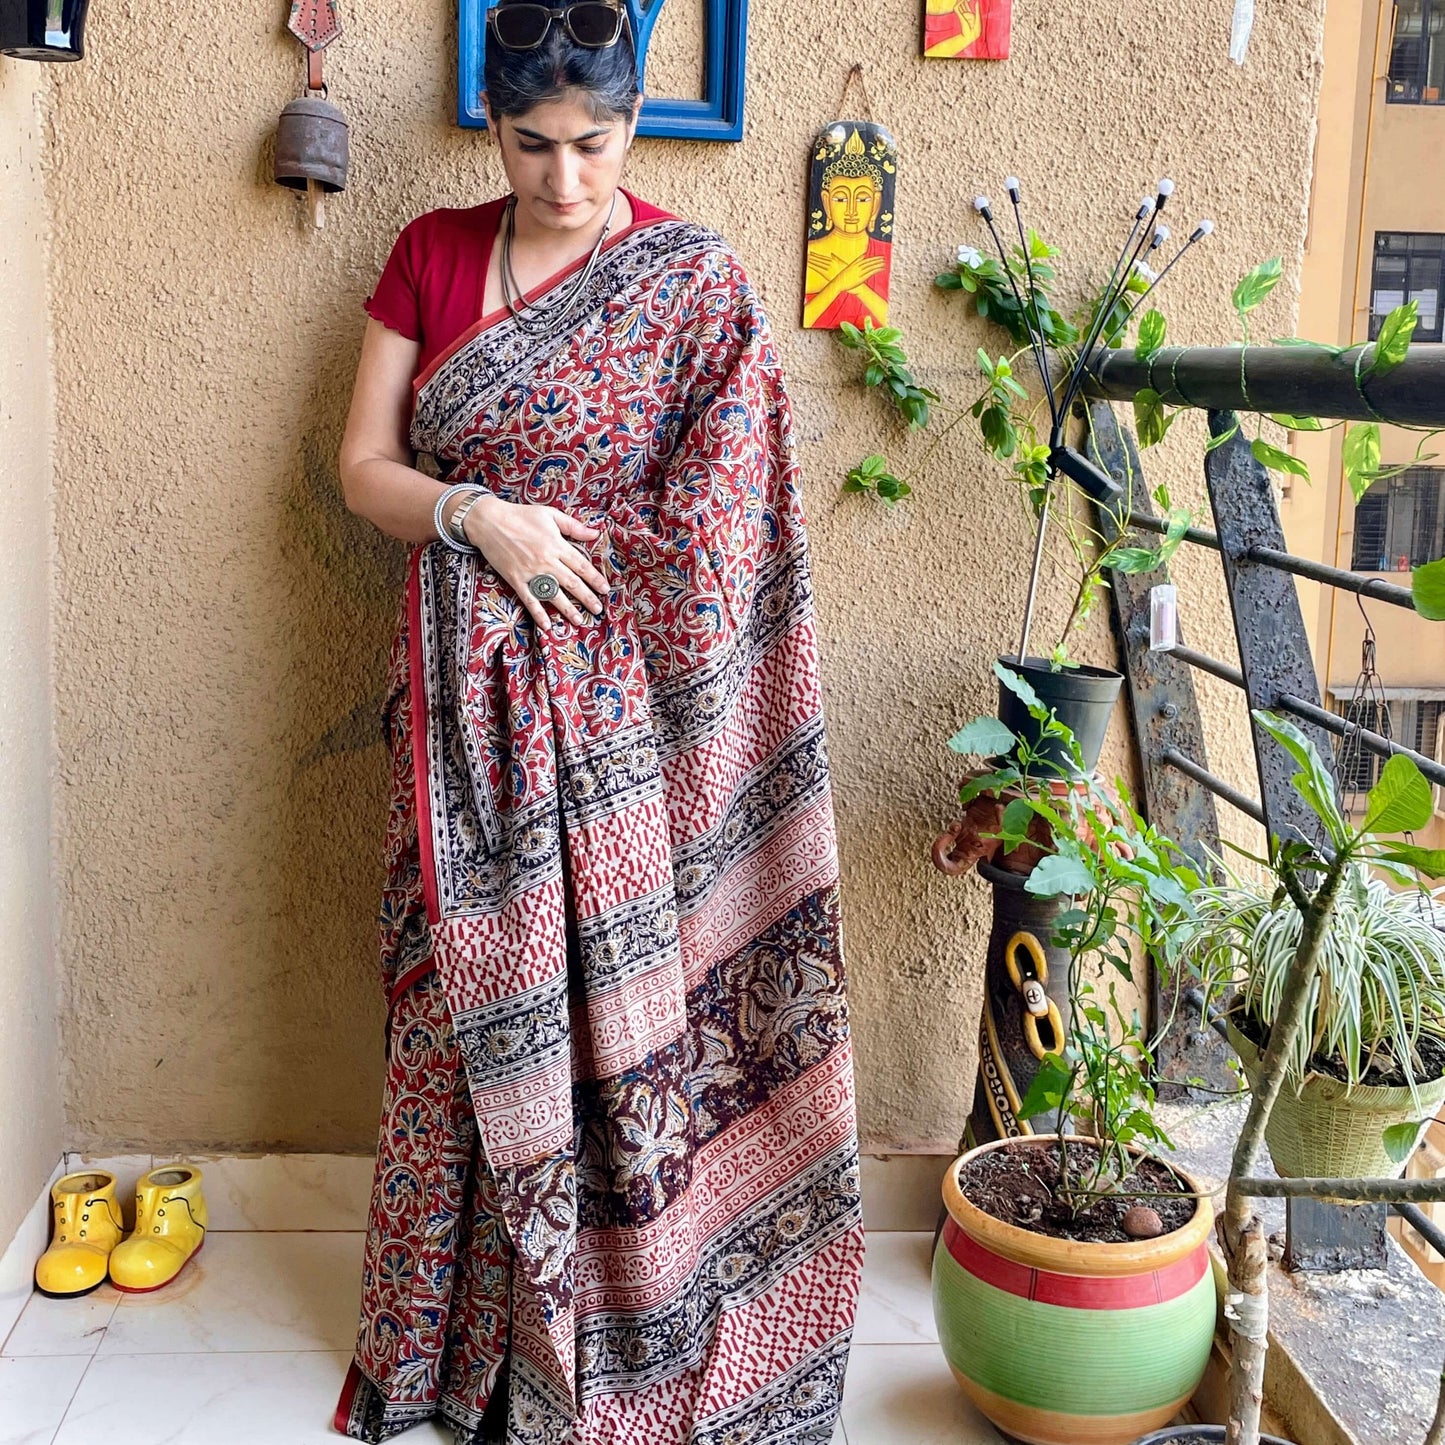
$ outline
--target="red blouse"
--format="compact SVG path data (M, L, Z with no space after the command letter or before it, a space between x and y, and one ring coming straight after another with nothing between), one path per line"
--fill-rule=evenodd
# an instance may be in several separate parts
M367 313L385 326L421 344L417 376L481 319L489 260L505 205L504 197L468 209L440 208L425 213L406 225L396 240L373 294L363 304ZM668 218L667 213L623 191L633 207L633 226Z

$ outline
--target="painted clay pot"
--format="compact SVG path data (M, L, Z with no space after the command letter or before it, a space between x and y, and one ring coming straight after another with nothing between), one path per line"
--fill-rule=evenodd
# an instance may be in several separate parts
M1344 1081L1311 1072L1298 1091L1287 1079L1264 1130L1276 1173L1291 1178L1363 1179L1400 1177L1407 1165L1393 1162L1382 1141L1385 1128L1418 1119L1417 1143L1445 1099L1445 1078L1418 1085L1418 1105L1407 1088L1359 1085L1350 1090ZM1228 1038L1239 1057L1252 1088L1257 1078L1262 1057L1256 1045L1237 1028L1233 1009L1224 1016Z
M1188 1225L1157 1239L1124 1243L1085 1243L1047 1237L995 1219L969 1202L958 1185L958 1168L986 1151L1048 1148L1055 1135L996 1141L964 1154L948 1171L942 1188L948 1216L933 1257L933 1302L941 1346L957 1381L976 1406L1001 1430L1028 1445L1132 1445L1140 1436L1169 1424L1198 1387L1209 1356L1216 1323L1216 1291L1207 1246L1214 1216L1208 1198L1201 1198Z

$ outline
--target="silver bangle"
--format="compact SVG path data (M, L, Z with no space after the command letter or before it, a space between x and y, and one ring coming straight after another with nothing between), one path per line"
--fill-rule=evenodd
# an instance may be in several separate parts
M447 487L438 498L434 511L434 529L439 540L451 550L462 553L472 553L477 550L469 544L457 541L444 523L443 514L450 502L463 493L480 494L481 489L472 483L465 483Z

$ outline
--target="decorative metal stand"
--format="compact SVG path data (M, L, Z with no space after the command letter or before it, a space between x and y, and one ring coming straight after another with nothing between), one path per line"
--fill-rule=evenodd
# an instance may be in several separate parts
M1068 952L1051 944L1055 923L1067 900L1037 897L1026 890L1024 877L981 861L977 868L993 889L993 921L987 951L984 1000L979 1035L979 1069L974 1102L960 1151L998 1139L1059 1131L1057 1111L1041 1115L1035 1120L1020 1120L1016 1115L1046 1053L1061 1051L1072 1008L1068 990Z

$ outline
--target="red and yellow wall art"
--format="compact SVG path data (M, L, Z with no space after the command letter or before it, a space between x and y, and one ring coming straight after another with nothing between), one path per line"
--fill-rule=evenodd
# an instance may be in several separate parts
M863 328L868 321L879 327L887 324L892 249L897 155L894 141L887 131L874 123L850 120L836 122L820 132L814 145L809 192L809 216L803 322L804 329L836 330L845 322Z
M996 60L1009 58L1012 0L925 0L924 56L932 58L954 58Z

